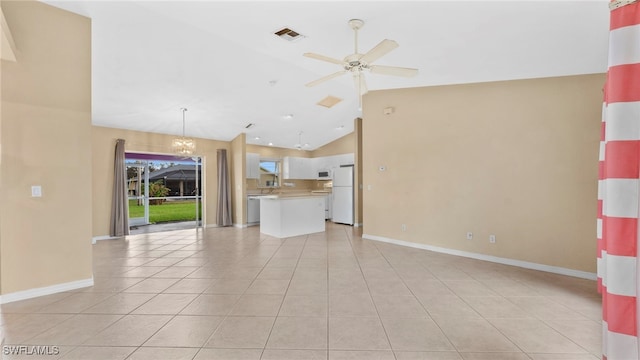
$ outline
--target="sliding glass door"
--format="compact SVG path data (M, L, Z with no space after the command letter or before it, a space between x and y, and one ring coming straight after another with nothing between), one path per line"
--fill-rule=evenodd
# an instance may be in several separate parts
M128 191L129 219L130 226L136 226L149 224L149 166L147 161L126 160L127 181Z
M198 227L202 225L202 207L201 203L202 195L201 187L202 181L202 163L200 157L186 158L181 158L169 155L127 153L126 157L128 189L129 193L129 222L131 226L137 226L155 224L184 223L181 225Z

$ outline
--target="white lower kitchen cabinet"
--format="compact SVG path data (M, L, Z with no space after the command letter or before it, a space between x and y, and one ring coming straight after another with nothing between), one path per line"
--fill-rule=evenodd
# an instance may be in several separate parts
M325 218L326 220L330 220L332 217L332 196L333 195L329 194L325 196Z
M323 196L311 196L289 197L265 196L260 199L260 232L272 236L279 238L290 237L325 231L325 202Z
M323 190L321 191L311 191L311 193L315 194L324 198L325 218L325 220L330 220L332 217L332 195L330 191Z
M249 196L247 199L247 225L254 225L259 224L260 220L260 202L259 197L255 197Z

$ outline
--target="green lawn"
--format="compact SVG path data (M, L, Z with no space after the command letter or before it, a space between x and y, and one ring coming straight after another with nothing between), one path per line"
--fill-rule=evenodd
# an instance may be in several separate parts
M176 221L195 221L195 201L175 201L173 202L166 202L161 205L149 205L149 221L152 223L158 223ZM144 206L137 204L136 200L129 200L129 218L144 217Z

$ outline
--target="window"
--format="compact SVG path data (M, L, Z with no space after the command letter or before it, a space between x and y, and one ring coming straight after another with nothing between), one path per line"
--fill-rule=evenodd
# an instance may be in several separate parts
M281 160L277 159L260 159L260 179L259 183L261 187L279 187L279 180L281 164Z

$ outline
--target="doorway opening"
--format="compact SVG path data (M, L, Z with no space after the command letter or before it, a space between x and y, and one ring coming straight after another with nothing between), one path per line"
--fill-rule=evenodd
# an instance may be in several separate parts
M125 160L127 176L129 215L129 224L132 232L147 232L201 227L203 218L202 195L203 173L202 161L201 157L179 157L170 155L135 153L125 153Z

